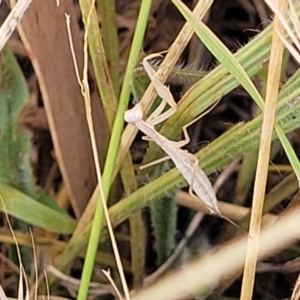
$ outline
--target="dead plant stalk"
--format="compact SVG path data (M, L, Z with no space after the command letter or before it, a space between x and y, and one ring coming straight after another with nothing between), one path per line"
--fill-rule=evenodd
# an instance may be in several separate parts
M272 136L274 125L277 99L281 73L281 68L283 52L283 45L277 32L283 33L283 27L277 17L275 15L274 22L274 27L267 81L265 108L264 113L261 138L254 189L249 233L248 243L241 294L241 299L245 300L252 299L253 288L258 254L263 209L269 160ZM279 10L283 12L287 9L287 1L281 0L279 6Z

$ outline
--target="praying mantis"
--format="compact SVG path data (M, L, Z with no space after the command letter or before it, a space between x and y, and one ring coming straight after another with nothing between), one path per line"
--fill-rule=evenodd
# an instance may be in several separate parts
M189 191L191 195L196 196L203 201L211 213L217 215L226 220L235 226L240 227L222 214L218 207L216 195L210 182L203 170L199 167L197 158L192 154L181 148L190 141L186 128L192 124L190 123L183 127L184 140L178 141L171 141L156 131L155 126L168 118L175 113L177 106L169 89L169 88L162 84L158 78L157 74L151 66L148 60L161 55L159 54L151 54L143 59L143 65L155 88L162 100L160 104L145 122L143 119L143 111L140 103L136 104L133 108L126 111L124 117L125 121L129 123L133 123L136 127L146 135L147 140L154 141L168 156L174 163L176 167L185 179L189 185ZM164 110L167 104L171 107L165 111ZM193 124L199 117L197 119L192 121ZM194 190L196 195L192 194Z

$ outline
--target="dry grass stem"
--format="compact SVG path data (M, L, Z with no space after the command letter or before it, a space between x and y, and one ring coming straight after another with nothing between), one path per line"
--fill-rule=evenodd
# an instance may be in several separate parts
M277 32L283 33L284 29L276 15L274 21L274 27L270 58L269 64L267 81L265 107L263 119L261 140L259 150L253 197L249 231L248 244L243 279L241 294L241 299L247 300L251 300L252 298L256 267L258 255L262 216L264 202L270 155L271 144L275 118L277 99L281 75L281 69L283 53L283 45ZM279 10L283 12L287 9L287 1L281 0L279 6Z
M0 50L1 52L3 48L21 20L24 14L28 8L32 0L19 0L15 6L13 8L10 13L1 26L0 31Z
M218 205L222 213L227 217L236 222L240 221L244 218L250 213L250 209L245 207L221 201L218 201ZM182 206L208 214L209 214L209 211L205 205L187 193L180 191L176 193L175 199L176 203ZM277 220L277 216L270 214L265 214L263 218L263 224L272 224Z
M296 34L294 34L292 30L286 21L281 11L277 9L273 2L269 0L266 0L266 2L273 11L287 32L293 43L293 44L289 43L283 36L280 32L278 33L283 43L297 62L300 63L300 54L299 56L300 48L300 23L295 10L293 2L289 0L289 10L288 12L290 16L293 25L295 29ZM291 300L298 300L300 297L300 275L299 275L295 284L291 298Z

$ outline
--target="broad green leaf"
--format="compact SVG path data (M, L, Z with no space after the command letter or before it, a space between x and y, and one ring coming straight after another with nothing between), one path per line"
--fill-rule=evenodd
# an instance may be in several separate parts
M41 227L50 231L61 233L68 234L72 233L76 226L77 222L69 216L64 213L59 212L38 202L34 199L29 196L10 186L2 184L0 187L0 194L2 198L3 202L0 202L0 210L4 211L3 203L5 207L5 211L10 215L29 224Z
M0 182L11 184L18 187L23 191L32 196L34 196L34 184L32 172L29 159L30 142L28 136L18 127L18 116L21 110L27 102L29 98L29 94L25 80L14 56L7 47L1 52L0 69L1 74L0 89L0 169Z
M0 150L0 195L3 199L8 214L28 223L42 227L52 231L64 233L70 233L73 231L76 221L70 217L48 196L35 185L34 179L30 162L29 155L31 147L29 137L19 126L18 121L18 116L21 110L27 102L29 98L29 94L26 82L22 72L12 52L7 47L1 52L0 65ZM28 225L21 222L14 222L18 229L28 230ZM1 210L3 209L1 202L0 204Z

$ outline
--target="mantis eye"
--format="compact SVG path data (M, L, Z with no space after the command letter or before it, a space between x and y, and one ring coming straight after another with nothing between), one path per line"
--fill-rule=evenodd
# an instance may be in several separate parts
M134 122L140 120L142 120L143 116L143 113L142 108L140 104L138 104L131 109L125 112L124 117L125 121L128 122Z

